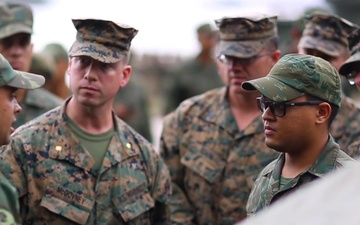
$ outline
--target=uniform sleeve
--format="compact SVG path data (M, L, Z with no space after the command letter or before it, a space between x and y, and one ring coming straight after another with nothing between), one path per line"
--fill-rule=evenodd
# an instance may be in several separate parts
M5 146L2 146L0 150L0 170L4 175L6 179L10 181L10 182L17 190L20 198L27 193L27 185L26 178L24 175L22 166L26 164L22 158L21 154L22 144L20 143L16 143L13 139L10 144Z
M170 199L171 209L171 220L172 224L192 224L194 217L193 210L184 192L183 184L184 174L184 170L183 166L180 161L181 158L179 148L179 141L181 137L180 133L179 135L178 117L174 112L165 117L163 125L163 129L160 142L160 153L165 162L169 169L171 177L172 183L173 193Z
M13 139L10 144L0 148L0 170L4 176L16 190L20 201L21 202L23 198L26 194L28 189L27 190L27 185L26 178L23 171L24 171L23 166L26 164L21 153L22 151L22 143L20 142L16 143ZM26 213L23 211L27 208L20 204L20 212L23 218Z
M149 144L149 152L148 150L149 155L144 155L149 171L149 176L151 183L151 196L155 201L155 205L152 212L152 224L161 225L166 225L170 224L170 198L172 191L170 175L168 169L165 164L161 158Z
M0 224L21 224L20 220L19 205L18 196L16 191L14 187L1 175L0 176L0 218L1 216Z

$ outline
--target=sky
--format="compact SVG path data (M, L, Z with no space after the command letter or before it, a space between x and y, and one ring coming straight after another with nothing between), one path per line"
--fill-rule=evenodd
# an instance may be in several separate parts
M48 0L44 4L31 4L34 14L34 32L33 39L35 51L39 51L47 44L51 42L57 42L64 45L65 48L69 49L76 37L76 31L72 23L71 19L76 18L95 18L104 19L127 24L139 30L138 35L133 39L132 46L136 53L145 54L160 54L164 55L169 54L175 55L188 56L196 53L199 49L195 34L196 27L203 23L209 23L214 25L214 19L218 19L224 16L230 16L240 14L243 12L256 11L278 14L280 20L294 20L300 17L306 8L316 6L326 6L325 0L303 0L299 1L291 0L182 0L180 1L170 0L62 0Z

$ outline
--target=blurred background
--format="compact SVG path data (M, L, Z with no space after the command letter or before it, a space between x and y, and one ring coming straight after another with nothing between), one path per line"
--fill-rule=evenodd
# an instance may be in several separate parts
M171 76L171 72L175 67L196 56L201 50L196 30L201 24L208 23L215 27L214 20L226 16L237 15L243 12L258 11L276 14L279 21L280 47L283 54L296 51L297 40L300 38L303 26L302 19L304 14L313 10L320 10L336 14L360 25L360 17L356 16L360 5L360 0L303 0L299 1L283 0L185 0L178 1L172 0L134 0L128 1L116 0L18 0L16 2L23 2L28 4L32 7L34 14L34 33L33 38L34 52L40 51L49 43L60 43L68 50L75 39L76 32L71 21L72 18L95 18L106 19L127 24L136 28L139 32L132 42L132 49L133 53L131 63L134 68L137 82L142 84L148 101L152 141L156 148L161 130L161 120L165 114L164 109L166 82Z

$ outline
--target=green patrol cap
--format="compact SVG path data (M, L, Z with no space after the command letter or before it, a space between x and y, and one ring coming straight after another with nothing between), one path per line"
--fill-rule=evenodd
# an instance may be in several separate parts
M354 24L340 17L321 12L316 12L312 14L305 17L306 23L301 39L299 41L298 47L301 48L315 49L324 53L331 56L336 57L340 56L344 51L346 52L348 48L347 36L358 27Z
M25 72L14 70L6 59L0 53L0 86L9 86L17 88L26 89L35 89L40 87L44 84L45 80L43 76Z
M280 59L273 67L267 76L242 83L242 88L246 90L257 90L266 97L277 102L288 101L299 97L305 94L313 96L340 107L341 97L341 86L339 74L335 68L328 62L319 57L302 54L287 54Z
M216 54L218 58L221 55L225 55L232 56L240 58L249 58L254 56L258 54L265 46L271 38L278 36L277 27L277 16L260 13L251 13L245 14L235 17L226 17L214 21L219 29L219 40L220 38L219 46Z
M349 48L351 52L351 56L342 64L339 70L339 73L342 75L347 76L352 72L352 68L354 65L355 64L360 62L360 28L358 28L349 35L348 38Z
M32 34L33 30L33 17L32 10L26 5L19 3L13 3L8 2L0 4L0 39L2 39L18 33L25 33Z
M132 39L134 38L138 31L130 26L122 24L118 24L111 21L94 19L72 19L73 23L77 31L76 39L69 51L69 57L80 56L89 56L99 61L106 63L114 63L120 61L123 55L129 51Z

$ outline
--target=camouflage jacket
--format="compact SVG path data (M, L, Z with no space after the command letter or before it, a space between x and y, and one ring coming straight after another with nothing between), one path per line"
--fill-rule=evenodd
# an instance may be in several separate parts
M2 174L0 174L0 224L3 225L11 225L20 224L19 203L17 197L16 189L4 178Z
M8 179L17 188L20 198L21 213L24 224L34 224L38 225L53 224L59 225L84 224L118 225L127 224L147 225L152 224L169 224L170 213L169 202L171 191L171 182L168 170L161 158L153 149L150 143L143 138L121 120L114 116L116 132L111 141L98 174L93 169L94 161L88 151L82 147L77 138L71 131L67 123L68 118L64 112L66 103L18 128L12 136L12 143L0 151L0 169Z
M28 90L27 90L25 99L21 102L20 103L21 109L22 107L22 112L20 113L16 116L17 120L14 124L14 128L16 128L20 126L42 114L62 104L63 100L56 96L50 92L43 88L38 88L40 89Z
M325 175L336 169L353 165L357 162L349 156L339 149L339 145L336 144L330 135L327 145L314 164L306 170L290 181L284 187L280 189L280 182L281 172L285 159L284 154L280 154L279 158L270 163L259 175L252 190L248 200L247 207L246 207L248 215L252 215L264 208L267 207L278 199L292 192L301 186Z
M354 104L352 100L344 96L341 101L341 106L337 115L332 123L330 130L330 134L334 137L335 142L339 144L341 149L349 155L353 157L360 156L360 152L357 145L352 144L360 140L360 109Z
M227 88L218 88L184 101L173 113L166 116L164 120L160 151L162 156L169 168L173 184L173 194L171 200L172 210L172 224L192 224L207 225L220 224L224 225L233 224L246 216L246 202L254 181L261 170L269 163L277 157L278 153L268 148L264 143L265 139L262 120L260 116L253 121L243 132L239 130L226 96Z

